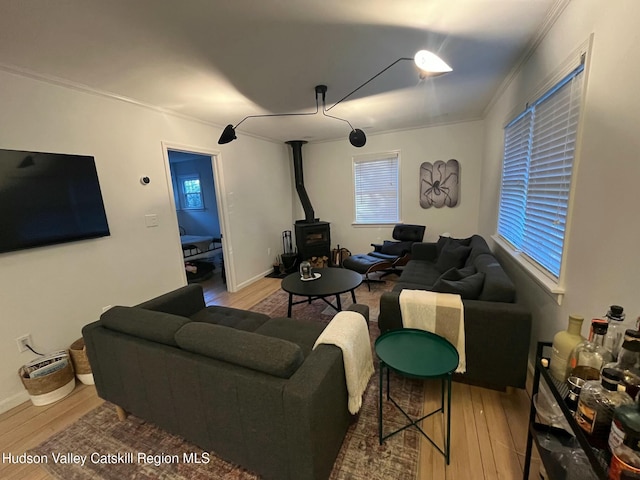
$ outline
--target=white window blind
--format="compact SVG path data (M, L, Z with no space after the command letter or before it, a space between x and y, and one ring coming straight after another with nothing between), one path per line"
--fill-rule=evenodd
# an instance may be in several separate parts
M355 213L355 223L364 224L396 223L400 222L399 194L399 157L397 153L382 155L376 158L369 157L365 158L354 158Z
M559 279L564 245L567 214L582 94L583 76L582 64L505 127L505 141L498 227L498 233L545 270L555 279Z

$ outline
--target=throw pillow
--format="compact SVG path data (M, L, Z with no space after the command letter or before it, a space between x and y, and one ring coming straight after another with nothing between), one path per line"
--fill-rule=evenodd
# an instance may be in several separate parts
M449 237L440 236L436 244L436 250L438 257L446 244L451 244L467 246L470 246L471 241L472 237L461 239Z
M485 274L480 272L456 281L454 280L438 279L432 288L433 292L457 294L463 299L473 300L478 298L482 290Z
M476 273L476 268L472 265L460 269L456 268L451 268L444 272L436 281L445 280L450 280L457 281L467 277Z
M445 272L452 268L462 268L464 265L471 250L471 247L460 245L450 242L448 242L444 247L436 261L436 268L441 272Z

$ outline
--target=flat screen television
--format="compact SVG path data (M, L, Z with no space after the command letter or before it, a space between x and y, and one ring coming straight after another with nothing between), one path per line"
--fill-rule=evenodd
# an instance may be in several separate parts
M0 149L0 253L111 235L110 234L94 160L93 156L8 150Z

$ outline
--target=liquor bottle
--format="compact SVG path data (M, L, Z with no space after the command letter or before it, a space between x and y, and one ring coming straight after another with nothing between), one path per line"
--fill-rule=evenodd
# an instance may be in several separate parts
M567 369L567 377L574 376L587 380L597 380L600 376L600 372L604 365L613 361L611 353L603 345L605 335L606 335L608 324L595 318L592 322L592 335L591 340L586 340L578 344L571 352Z
M612 353L614 360L617 358L622 342L623 342L625 330L633 327L625 323L625 315L623 307L618 305L611 305L605 317L608 322L608 328L604 343L605 348L608 348Z
M619 371L623 376L623 384L628 394L635 400L637 395L640 391L640 331L629 329L625 331L624 340L620 348L617 361L606 364L604 368L612 368Z
M586 339L581 336L581 327L585 318L577 315L570 315L567 329L557 332L553 339L551 360L550 367L550 373L558 381L564 382L567 377L567 367L572 350L580 343Z
M637 401L631 404L621 406L615 409L608 442L609 448L613 455L610 462L609 479L616 480L622 478L622 472L627 472L640 473L640 405Z
M576 422L583 429L588 440L595 448L607 449L614 409L623 405L632 404L633 400L626 392L617 390L622 378L621 374L615 370L606 368L602 372L602 377L600 381L596 380L587 381L582 388L578 402L578 407L575 413Z

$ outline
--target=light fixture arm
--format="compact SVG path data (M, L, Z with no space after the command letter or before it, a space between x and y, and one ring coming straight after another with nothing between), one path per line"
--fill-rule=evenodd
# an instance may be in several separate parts
M372 81L392 67L401 61L406 60L415 60L412 58L407 57L403 57L398 59L389 65L369 79L352 91L343 97L335 103L330 107L326 109L326 112L330 110L359 90Z
M351 123L347 120L342 118L330 115L327 114L328 109L326 109L326 99L327 85L319 85L315 87L316 97L316 103L318 106L318 95L321 94L322 104L322 112L324 116L335 119L340 120L348 124L352 131L355 130Z
M268 117L289 116L299 116L316 115L319 111L319 106L317 96L316 97L316 112L294 113L268 114L250 115L245 117L233 127L235 129L246 120L250 118Z

